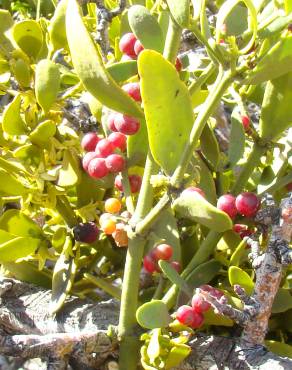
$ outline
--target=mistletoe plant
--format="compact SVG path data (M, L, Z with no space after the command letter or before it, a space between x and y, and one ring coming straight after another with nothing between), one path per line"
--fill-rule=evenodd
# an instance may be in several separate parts
M0 190L2 213L0 220L0 259L3 275L52 289L50 313L55 314L62 310L68 295L99 300L106 293L120 300L119 324L110 332L119 342L119 370L136 370L140 346L142 366L147 370L177 367L190 353L191 347L187 344L196 329L230 334L235 322L244 328L241 340L246 350L265 344L281 354L291 354L291 349L285 342L291 329L281 323L291 318L292 306L289 269L283 270L283 266L291 264L291 200L282 201L292 187L291 155L292 90L292 9L290 1L248 0L205 1L201 0L111 1L89 1L61 0L42 11L42 1L35 2L36 12L20 13L13 17L8 10L0 9L0 88L2 109L1 128ZM264 342L271 314L269 340ZM251 109L252 104L258 108L256 115Z

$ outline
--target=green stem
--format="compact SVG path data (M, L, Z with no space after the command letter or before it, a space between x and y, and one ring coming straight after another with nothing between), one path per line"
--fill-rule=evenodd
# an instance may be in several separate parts
M280 189L281 189L285 186L292 182L292 172L291 172L286 175L278 179L275 183L265 190L258 195L261 195L267 193L273 193Z
M128 172L129 171L126 170L122 171L122 182L123 190L125 198L126 206L128 211L133 215L135 209L131 193L130 185L129 181Z
M96 276L92 276L91 274L85 273L84 275L85 279L86 279L95 285L100 288L104 291L109 294L113 297L119 300L121 299L121 290L108 282L106 280Z
M56 208L66 223L70 228L72 228L78 224L78 219L65 196L57 196L56 203Z
M188 88L190 95L193 96L197 91L201 89L201 87L208 79L213 73L216 69L216 66L212 63L211 62L208 66L197 79L192 82Z
M227 71L225 72L221 71L218 75L217 79L214 86L214 93L210 93L207 98L195 121L191 132L189 141L186 146L179 164L171 178L171 185L175 187L179 188L185 172L189 162L197 145L199 139L201 135L203 129L206 123L210 116L214 111L217 105L220 101L226 89L230 83L233 77L231 71Z
M165 46L163 56L172 63L174 64L175 63L180 44L181 36L182 32L182 28L175 22L171 16L170 15L168 31L167 32Z
M40 17L41 0L37 0L36 13L36 21L38 21Z
M233 187L231 192L235 195L239 194L244 188L249 179L253 173L256 167L260 164L260 160L261 158L264 154L266 150L266 147L262 146L258 145L260 144L255 143L246 162L235 183Z
M221 237L220 233L214 231L210 231L207 236L204 240L199 249L193 257L185 269L181 274L182 278L186 279L195 268L204 262L208 260L209 257L213 252L215 248ZM175 302L179 289L176 285L173 285L168 291L163 298L163 300L167 305L169 309L174 306Z

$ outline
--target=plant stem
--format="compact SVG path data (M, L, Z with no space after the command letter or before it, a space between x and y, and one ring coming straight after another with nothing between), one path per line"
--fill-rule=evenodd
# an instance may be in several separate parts
M65 196L57 196L56 201L56 208L66 223L70 228L72 228L78 224L78 219Z
M284 187L290 183L292 182L292 170L291 172L284 176L278 179L275 183L265 190L258 195L261 195L267 193L273 193L278 190Z
M171 16L170 15L168 31L167 32L165 46L164 50L163 55L167 60L174 64L175 63L180 44L181 36L182 32L182 28L175 22Z
M197 79L192 82L188 88L189 92L191 96L195 94L207 80L212 74L216 69L216 66L211 62L208 66Z
M236 195L240 193L244 188L255 168L259 165L261 157L263 156L266 150L266 146L260 146L259 144L255 143L246 162L235 183L232 189L232 194Z
M214 86L214 93L210 93L207 98L195 121L191 132L189 141L185 148L179 164L171 178L171 185L177 188L179 188L185 172L189 162L197 145L199 139L201 135L203 129L207 121L210 116L214 111L217 105L221 99L226 89L230 83L233 77L231 71L224 72L221 70L218 75L217 79Z
M123 190L125 198L126 206L128 211L132 214L133 214L135 209L132 197L131 192L128 175L128 171L127 170L123 170L125 171L122 171L122 182Z
M108 282L106 280L96 276L92 276L91 274L85 273L84 276L85 280L86 279L112 296L117 299L120 300L121 296L121 292L120 289L114 286Z

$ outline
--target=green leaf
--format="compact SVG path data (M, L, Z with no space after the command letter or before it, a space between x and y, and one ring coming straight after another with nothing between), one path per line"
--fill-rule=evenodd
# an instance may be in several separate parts
M152 15L148 9L143 6L139 5L135 5L130 7L128 14L129 24L132 30L135 35L141 42L145 49L152 49L162 53L164 48L164 43L162 31L158 22L156 18Z
M216 169L219 161L220 152L218 142L215 136L213 131L208 124L206 124L202 132L200 139L200 144L202 152L206 158L212 165L213 168Z
M287 311L292 308L292 297L290 292L288 289L280 288L279 289L275 297L272 308L272 313L278 313Z
M64 151L62 166L59 172L59 175L57 183L59 185L57 186L66 187L72 186L76 184L80 181L81 175L80 162L76 155L69 149L68 149Z
M25 124L20 115L21 98L21 94L17 94L11 103L7 105L3 113L2 119L2 123L3 131L8 134L11 135L23 135L27 133L27 128Z
M171 369L181 364L181 363L191 352L191 347L187 345L183 344L179 344L171 348L171 349L165 362L165 369Z
M292 358L292 346L283 342L279 342L271 340L265 340L265 345L268 349L270 351L280 356Z
M248 295L251 295L254 289L254 283L248 274L243 270L236 266L230 266L228 270L228 274L230 285L234 285L237 284L243 287Z
M141 79L141 91L144 107L150 147L153 156L156 162L164 169L167 174L171 174L177 166L183 151L189 139L189 135L193 124L193 115L190 97L188 90L184 83L180 80L179 76L174 66L163 58L161 54L151 50L145 50L139 55L138 62L138 68Z
M0 259L1 263L6 262L13 262L20 258L23 258L34 253L40 244L40 240L38 239L27 237L17 237L2 230L0 230ZM8 239L8 237L9 236L12 238Z
M211 309L206 312L204 312L204 324L207 325L223 326L232 327L234 324L234 322L229 318L225 316L217 314L215 314L213 310L212 311Z
M47 120L42 122L33 130L29 136L31 142L36 145L40 147L48 149L50 146L50 138L54 136L56 132L56 123L51 120Z
M292 122L292 111L291 107L292 95L292 72L289 73L267 83L263 101L260 121L259 126L259 133L261 138L265 140L274 140L278 138L280 134L290 126Z
M43 59L38 63L36 67L35 78L35 92L37 101L46 114L48 112L52 105L56 100L60 85L60 74L58 66L55 63L48 59Z
M28 164L32 164L37 165L39 164L41 159L41 155L40 148L39 148L33 144L24 144L26 145L19 146L13 153L14 157L20 159Z
M240 264L241 260L244 256L245 255L247 255L246 246L246 242L242 240L238 245L231 257L230 260L230 266L237 266Z
M16 236L25 237L35 238L39 239L44 237L42 230L39 225L35 223L32 219L20 211L15 209L12 209L7 211L1 216L0 221L0 229L4 230L7 232Z
M247 8L238 4L232 9L232 11L231 12L226 19L227 36L232 35L238 36L242 34L248 28L247 15Z
M253 68L244 83L249 84L253 84L257 85L265 81L271 80L279 77L292 71L292 35L287 35L281 38L273 47L269 49L267 53L260 59L255 68ZM275 69L275 62L277 66Z
M136 317L138 322L141 327L148 329L153 329L158 328L167 327L171 320L166 304L160 300L153 300L150 302L148 302L139 307L136 313Z
M52 284L52 294L50 306L50 312L53 314L60 310L64 303L66 298L72 287L77 268L76 264L73 257L66 256L63 252L58 259L55 265L53 273Z
M190 296L192 295L192 291L188 285L185 281L171 265L169 262L163 260L159 260L159 265L161 269L168 279L174 284L189 295Z
M12 30L12 35L15 41L20 48L30 57L36 58L41 50L43 42L43 35L42 30L38 22L31 20L26 20L15 24Z
M66 28L65 21L67 5L68 0L61 0L58 4L56 8L53 16L51 19L50 24L48 28L50 39L51 44L52 43L54 51L63 48L67 47L67 43Z
M208 283L217 275L220 270L222 266L221 263L213 259L209 261L201 264L193 270L191 274L186 278L187 283L193 288L199 287L200 285Z
M161 330L159 329L155 329L151 332L151 336L147 349L147 354L149 358L150 362L150 363L154 363L155 359L159 357L161 348L160 345L159 341L159 337L161 334Z
M241 120L241 116L239 111L236 107L232 112L231 119L231 130L229 142L228 157L229 163L231 167L234 167L237 163L242 157L244 153L245 145L245 133L243 125Z
M148 145L148 139L147 128L146 123L144 119L140 119L140 127L138 132L134 135L128 136L127 141L127 154L129 162L132 164L144 166L148 151L149 146Z
M27 188L26 188L13 176L7 172L1 169L0 170L0 196L20 196L25 194L29 192L31 190Z
M30 69L29 64L24 61L24 60L20 58L16 60L14 64L11 63L11 68L16 79L19 84L23 87L30 87L31 77Z
M6 33L13 25L13 19L10 13L6 10L0 9L0 36L1 52L6 51L4 52L8 55L13 50L13 46L11 42L6 35Z
M188 0L179 0L181 1L173 0L166 0L170 11L172 16L178 25L179 25L183 28L187 28L189 26L190 14L190 1Z
M85 171L81 171L80 176L80 182L77 183L76 187L77 203L77 207L80 208L85 206L91 203L92 202L101 201L103 198L105 193L105 189L100 186L97 181L89 176Z
M73 64L76 72L86 89L97 99L103 104L112 109L136 117L144 117L140 108L132 98L131 98L118 86L104 66L99 52L84 24L80 12L80 8L75 0L69 0L68 3L66 18L66 29L69 47L71 54Z
M222 232L232 228L232 222L228 215L225 212L221 211L211 204L199 194L195 192L190 193L185 193L175 200L173 204L173 209L177 212L179 216L189 219L208 227L210 229L215 231Z
M127 61L119 62L109 65L107 65L106 68L107 71L116 82L118 83L126 81L130 78L134 76L138 73L137 62L136 60L131 60Z
M198 187L202 189L206 195L206 199L211 203L215 205L217 203L217 199L216 188L212 173L205 163L200 157L199 155L195 154L195 158L199 167L200 177L198 185Z
M287 15L292 12L292 4L290 0L284 0L285 8L285 9Z

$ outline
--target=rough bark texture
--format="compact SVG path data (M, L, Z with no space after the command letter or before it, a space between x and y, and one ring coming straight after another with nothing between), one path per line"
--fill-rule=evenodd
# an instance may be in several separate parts
M51 317L47 310L49 306L50 292L38 287L11 279L3 278L0 281L1 306L0 311L0 325L1 329L0 346L0 354L10 356L26 358L40 357L47 360L47 369L66 369L68 363L75 369L114 369L116 365L115 359L118 355L117 343L106 335L107 326L117 324L119 305L117 301L111 300L105 302L95 303L74 298L69 300L60 314L55 317ZM187 359L177 370L204 369L261 369L285 370L292 368L292 360L279 357L267 351L262 347L249 348L245 350L239 346L238 338L228 338L208 336L199 333L190 343L193 350L191 355Z

